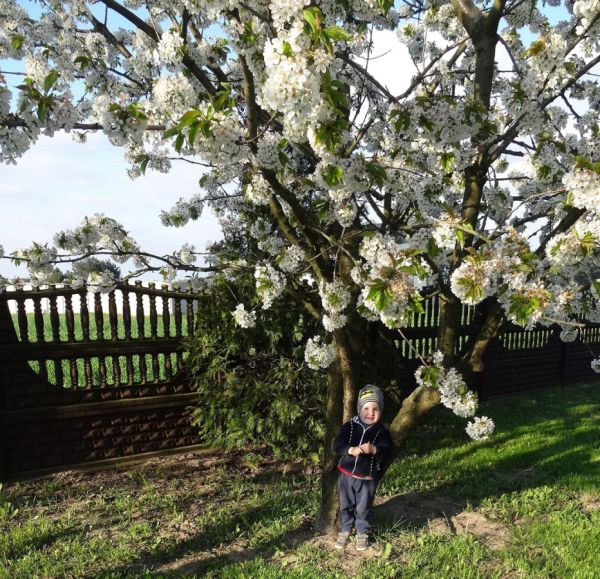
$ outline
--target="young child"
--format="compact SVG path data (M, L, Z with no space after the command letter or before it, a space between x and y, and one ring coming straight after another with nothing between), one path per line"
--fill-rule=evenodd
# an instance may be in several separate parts
M344 549L354 525L356 528L356 550L363 551L368 548L368 533L371 526L370 519L375 492L382 475L382 467L391 450L392 444L388 430L381 421L383 406L383 393L377 386L367 385L359 391L357 403L358 414L342 426L334 441L335 453L341 456L338 463L338 483L340 499L340 514L341 530L334 545L338 549Z

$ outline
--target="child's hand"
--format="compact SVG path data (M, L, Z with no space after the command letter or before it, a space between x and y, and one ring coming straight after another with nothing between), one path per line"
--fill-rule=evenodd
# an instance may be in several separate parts
M359 447L361 452L365 454L376 454L376 447L370 443L365 443Z
M348 452L349 452L349 454L355 457L359 456L362 453L361 448L362 447L351 447Z

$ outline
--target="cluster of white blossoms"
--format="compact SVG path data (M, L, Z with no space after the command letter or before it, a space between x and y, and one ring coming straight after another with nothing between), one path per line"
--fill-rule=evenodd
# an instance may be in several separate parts
M596 358L591 361L591 366L592 370L598 373L600 373L600 358Z
M326 331L331 332L345 326L348 317L342 313L348 306L351 298L351 294L345 284L338 280L331 283L322 280L319 286L319 293L322 305L325 312L322 318L323 325Z
M255 327L256 323L256 312L246 310L244 304L238 304L232 314L234 318L236 324L242 328L251 328Z
M476 417L469 423L465 429L469 437L476 441L488 439L493 432L495 428L493 420L484 416Z
M157 46L157 55L156 64L157 66L166 65L174 65L180 62L184 53L184 41L179 31L174 28L163 33Z
M565 343L569 343L574 342L577 338L579 334L578 329L564 329L560 331L559 337L561 341Z
M600 174L588 169L574 168L565 174L562 181L566 189L572 196L572 204L576 207L588 210L593 213L600 213Z
M160 219L163 225L168 226L181 227L185 225L191 220L195 220L199 219L202 213L204 202L200 195L197 195L188 200L180 198L172 208L168 211L161 211Z
M390 236L377 234L370 237L366 237L361 244L359 252L364 261L361 270L363 276L362 305L372 313L378 315L380 319L387 327L396 328L405 326L409 321L412 311L410 307L411 301L420 299L420 289L426 282L430 273L429 266L423 262L409 247L398 243ZM385 299L378 299L377 287L382 289Z
M152 99L145 105L145 110L155 122L163 122L166 120L176 118L182 115L196 104L197 100L197 89L183 72L178 72L174 75L168 76L162 76L153 84L152 91Z
M468 389L461 375L453 368L446 369L443 365L443 354L438 351L433 354L433 360L431 365L421 365L415 373L417 385L436 388L440 392L441 403L457 415L464 418L474 417L478 406L476 394ZM494 428L493 422L487 417L477 418L466 427L467 434L477 440L487 438Z
M271 187L261 174L254 174L250 183L247 184L245 188L245 197L251 204L256 206L267 205L272 195Z
M115 280L111 272L91 272L88 276L86 282L88 290L95 293L108 293L114 289L115 285Z
M68 252L73 255L90 253L95 251L106 250L114 253L113 258L127 261L128 255L123 255L119 258L118 253L127 254L139 251L139 246L128 234L124 227L115 220L101 213L85 218L82 225L72 230L62 230L54 236L53 242L55 246Z
M287 273L294 273L298 271L304 262L305 256L304 250L297 245L292 245L285 248L278 256L276 260L277 266L283 271Z
M261 265L257 265L255 269L255 280L257 293L262 302L262 309L266 310L270 308L274 300L285 290L286 282L284 275L268 263Z
M434 224L431 233L432 238L434 239L438 248L446 250L453 250L457 241L457 229L461 222L460 218L447 216L447 217L437 219Z
M43 245L35 243L30 247L18 249L12 253L13 257L20 260L24 260L27 266L31 285L36 286L46 283L48 279L52 274L54 270L54 262L57 256L57 251L55 247L48 247L47 244Z
M99 123L112 144L122 146L130 142L139 143L143 141L144 133L147 126L147 121L128 114L119 115L118 111L112 109L113 102L109 95L105 94L101 94L95 98L92 104L93 119Z
M305 350L305 360L310 368L315 370L327 368L336 358L336 353L334 348L331 344L321 343L321 338L317 336L312 338L308 339Z
M276 171L282 168L280 157L280 151L279 144L281 141L282 135L271 132L267 132L259 142L258 141L256 156L256 160L258 164L266 169L274 170Z
M266 78L258 94L258 101L267 111L278 111L283 115L284 135L292 141L304 141L313 111L318 108L323 101L320 89L321 79L314 66L308 64L309 39L304 33L304 25L300 9L297 16L288 30L279 30L279 36L265 43L264 58ZM323 61L328 58L323 53ZM298 3L297 9L303 8Z
M188 265L195 263L197 259L195 252L195 246L191 244L184 244L178 252L176 252L176 256L181 263Z

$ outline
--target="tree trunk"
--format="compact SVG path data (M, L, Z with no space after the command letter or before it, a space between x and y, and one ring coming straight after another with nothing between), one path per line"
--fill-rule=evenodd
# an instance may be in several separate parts
M317 530L323 533L334 533L339 507L339 500L337 490L336 456L333 447L333 441L342 422L343 410L343 383L339 360L335 360L329 368L328 372L325 427L324 452L321 479L321 501L316 523Z
M395 446L398 448L404 444L422 417L440 402L440 394L436 389L428 387L420 386L409 396L405 399L399 411L390 425L390 433Z
M335 468L337 459L333 446L333 442L342 423L350 419L355 413L356 396L358 388L356 367L360 367L361 351L354 351L359 347L360 341L351 341L346 328L334 331L334 344L336 349L337 357L330 367L328 373L328 388L326 406L326 423L323 460L321 480L321 504L316 526L318 530L324 533L331 533L335 531L339 506L339 499L337 489L337 472Z

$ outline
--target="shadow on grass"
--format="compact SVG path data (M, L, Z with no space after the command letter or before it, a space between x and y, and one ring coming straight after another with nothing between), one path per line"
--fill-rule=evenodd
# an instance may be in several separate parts
M210 569L216 570L270 553L283 544L293 545L303 541L312 534L305 524L301 524L291 531L274 532L263 538L255 536L251 547L247 546L253 526L257 522L261 523L260 528L269 528L281 521L282 513L294 499L289 497L283 497L280 505L270 502L240 511L207 525L201 532L187 539L141 555L137 560L121 566L105 570L101 576L106 577L120 577L131 572L154 571L161 576L192 576ZM298 500L298 507L301 508L302 500ZM181 558L181 564L176 563ZM194 556L192 561L190 555Z
M592 450L598 447L599 432L593 425L599 410L598 395L591 401L573 390L573 407L564 408L564 391L533 394L531 399L497 400L482 406L483 413L489 413L497 423L498 433L487 442L467 443L464 432L465 421L438 411L416 434L404 454L426 458L423 468L449 473L445 480L425 491L396 494L375 508L376 523L397 533L407 529L423 529L432 519L441 518L449 519L468 508L479 507L484 500L497 498L504 494L558 483L573 491L583 485L600 489L600 463L592 461ZM306 526L280 532L276 530L283 506L290 498L282 496L279 501L275 500L233 514L206 526L202 532L185 540L141 555L135 562L108 570L106 576L123 576L133 571L175 576L190 575L222 570L240 563L270 556L275 550L301 543L311 538L311 531ZM254 538L252 547L248 547L248 534L258 520L263 528L275 527L261 540ZM402 459L388 472L387 477L402 477ZM273 484L273 473L260 478L264 485ZM575 407L590 402L589 410Z

